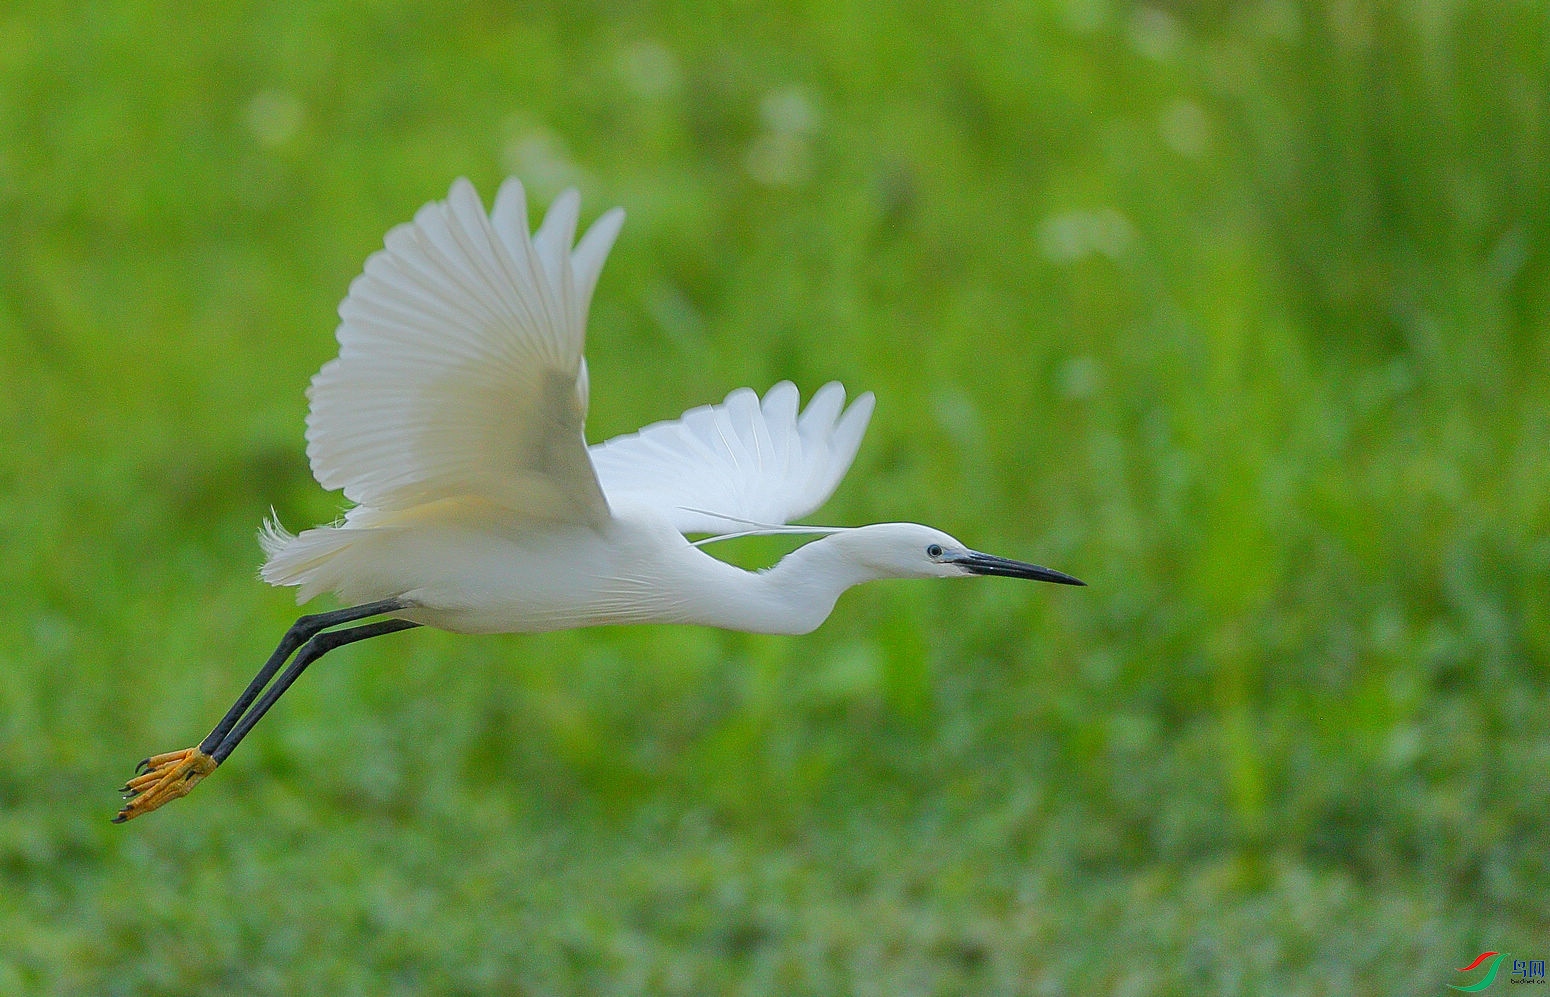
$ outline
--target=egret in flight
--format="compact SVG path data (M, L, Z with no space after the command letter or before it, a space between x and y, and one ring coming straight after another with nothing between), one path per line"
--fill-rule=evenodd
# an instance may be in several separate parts
M523 187L513 178L502 186L488 215L469 181L459 179L443 202L433 202L388 234L340 306L339 353L312 379L306 437L310 467L322 487L341 490L353 505L338 522L292 534L271 518L261 530L264 581L298 588L298 603L330 591L349 607L300 617L232 708L197 747L148 757L125 787L120 823L183 796L221 764L310 663L335 647L423 625L464 633L539 632L606 624L683 623L770 634L807 634L827 618L842 591L869 580L990 575L1081 585L1063 572L974 551L942 531L912 523L888 523L849 528L787 525L817 509L832 494L856 454L875 402L867 392L846 407L842 385L829 382L799 411L798 389L784 381L760 397L746 387L672 420L588 447L584 435L589 383L582 345L590 299L624 216L618 208L603 214L575 244L580 198L571 190L557 198L536 233L530 233ZM764 571L746 571L704 553L704 543L736 536L779 533L819 535Z

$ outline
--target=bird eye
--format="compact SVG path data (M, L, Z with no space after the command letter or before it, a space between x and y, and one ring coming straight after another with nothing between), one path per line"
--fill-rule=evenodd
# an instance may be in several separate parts
M941 557L943 553L943 548L939 545L934 543L926 546L926 552L929 558L935 559Z

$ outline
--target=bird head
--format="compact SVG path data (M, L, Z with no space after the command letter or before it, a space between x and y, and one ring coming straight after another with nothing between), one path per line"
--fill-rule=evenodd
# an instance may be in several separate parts
M886 578L920 578L995 575L1072 585L1086 584L1071 576L1049 568L974 551L941 530L913 523L883 523L847 530L835 537L858 563Z

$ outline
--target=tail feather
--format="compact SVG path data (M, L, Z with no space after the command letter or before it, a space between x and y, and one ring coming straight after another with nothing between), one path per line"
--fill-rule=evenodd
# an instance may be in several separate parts
M280 523L275 512L272 508L259 529L258 538L266 560L272 559L296 539L296 535L285 529Z
M272 513L259 530L259 541L267 559L259 571L260 578L273 586L298 586L297 603L305 603L317 595L334 588L336 580L327 576L323 569L329 560L352 542L350 532L333 527L318 527L293 534L286 530Z

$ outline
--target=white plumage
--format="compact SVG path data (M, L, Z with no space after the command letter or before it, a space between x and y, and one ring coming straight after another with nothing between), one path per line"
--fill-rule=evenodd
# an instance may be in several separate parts
M328 590L353 603L399 597L414 605L399 616L452 629L531 631L598 623L677 620L760 628L747 611L708 612L679 591L697 570L719 577L714 588L726 602L729 567L689 546L682 534L724 535L773 530L811 513L831 495L855 457L875 403L867 392L846 408L844 387L831 381L800 412L797 388L783 381L760 398L750 389L736 389L723 401L588 448L583 435L589 391L582 345L591 296L624 217L618 208L604 214L572 250L580 201L573 191L559 197L536 233L529 235L523 187L514 179L504 183L488 216L467 180L454 182L447 200L424 206L412 222L392 229L340 305L339 355L318 372L309 390L308 453L317 480L357 503L339 523L291 535L272 522L261 533L268 558L260 574L272 584L297 586L302 602ZM792 618L775 613L765 629L812 628L816 605ZM620 555L644 542L654 550L633 563Z

